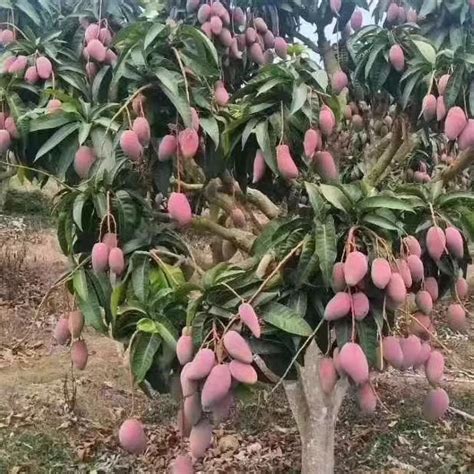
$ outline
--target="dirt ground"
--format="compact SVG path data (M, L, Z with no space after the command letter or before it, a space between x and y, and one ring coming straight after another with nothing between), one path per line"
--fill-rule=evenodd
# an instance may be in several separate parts
M54 344L51 336L55 321L61 313L68 310L70 302L63 291L54 291L38 312L38 306L49 288L67 267L58 248L55 235L47 217L0 216L0 473L54 473L77 472L132 473L165 473L167 466L176 453L185 450L175 430L176 403L167 395L150 400L138 391L132 392L126 367L115 342L88 331L86 337L90 352L89 364L84 372L72 374L67 349ZM384 373L376 376L376 387L383 404L372 417L363 416L358 411L353 395L347 397L338 422L336 440L336 472L474 472L474 425L472 416L474 412L474 347L472 343L472 318L469 336L457 334L440 325L438 333L448 364L444 385L457 412L450 412L444 420L430 424L421 417L421 406L428 387L423 374ZM208 473L299 473L300 448L296 429L282 392L270 396L268 388L260 387L247 400L239 402L231 419L214 431L213 447L196 471ZM117 444L117 428L122 420L132 414L144 420L149 439L146 455L139 457L128 456ZM442 306L437 318L443 318Z

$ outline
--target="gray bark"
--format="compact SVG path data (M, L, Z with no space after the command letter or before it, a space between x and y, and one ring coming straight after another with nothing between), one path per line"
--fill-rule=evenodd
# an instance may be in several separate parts
M298 380L285 382L284 386L287 398L299 430L302 448L302 459L301 474L332 474L334 470L334 446L335 426L339 410L349 385L346 377L339 379L333 391L329 396L322 392L319 379L319 360L323 356L313 340L305 353L304 366L297 366L298 372Z

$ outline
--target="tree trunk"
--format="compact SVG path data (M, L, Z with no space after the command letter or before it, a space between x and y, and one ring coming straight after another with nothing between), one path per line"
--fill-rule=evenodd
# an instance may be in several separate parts
M334 472L334 446L335 426L339 410L349 384L346 378L339 379L331 395L326 395L322 392L319 379L319 361L322 355L314 341L312 341L305 354L304 366L298 366L298 380L284 383L285 391L300 434L302 449L301 474L329 474Z

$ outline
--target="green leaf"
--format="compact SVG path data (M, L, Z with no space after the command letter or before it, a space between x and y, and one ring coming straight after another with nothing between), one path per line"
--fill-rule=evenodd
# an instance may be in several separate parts
M302 83L298 85L295 82L293 89L292 97L292 101L290 109L290 115L294 114L301 109L307 98L308 93L308 89L305 83Z
M359 340L359 343L365 354L371 367L376 367L377 365L378 334L377 327L375 323L372 318L367 317L361 321L357 322L357 332Z
M144 42L144 49L147 50L148 48L166 27L166 25L161 23L155 23L148 31L145 37Z
M474 194L470 192L451 192L453 193L444 194L439 197L435 203L440 207L458 205L469 203L474 203Z
M419 15L420 18L425 17L431 13L436 9L437 5L437 0L424 0L424 1L420 10Z
M279 174L276 166L276 157L274 156L270 142L268 131L268 120L262 120L255 128L255 132L258 144L264 156L266 164L269 166L274 174Z
M324 198L334 207L340 210L345 212L349 212L352 206L348 198L338 187L331 185L324 184L320 184L319 189Z
M375 196L366 198L358 203L358 208L363 212L371 209L386 208L391 209L402 210L410 212L415 212L412 206L406 202L402 200L395 197L379 195L380 196Z
M391 231L395 231L400 232L401 230L397 225L397 224L386 217L381 216L376 214L366 214L362 220L362 222L367 224Z
M301 336L310 336L312 332L311 326L296 312L285 306L279 303L272 302L261 309L260 315L264 320L266 322L290 334Z
M432 65L434 65L436 61L436 51L433 46L429 43L424 41L413 40L413 42L416 47L423 57Z
M220 134L219 131L219 127L217 121L214 117L201 117L200 120L200 124L203 129L206 133L212 139L217 149L219 146L219 138Z
M174 106L176 110L181 117L186 127L192 127L192 118L190 106L184 96L180 93L175 93L163 84L161 87L163 92Z
M149 254L138 252L133 255L133 261L132 284L133 289L135 295L141 303L145 303L148 295L148 291L150 278L150 267Z
M73 210L73 219L75 224L76 224L80 231L83 231L82 222L82 214L85 202L87 201L87 197L84 193L79 193L74 201Z
M73 279L73 287L76 294L80 299L86 300L88 295L87 280L85 270L81 268L74 272Z
M43 156L49 152L64 141L67 137L76 131L80 126L79 122L69 124L65 125L58 130L45 142L37 153L34 161L36 161Z
M167 346L174 352L176 351L176 347L178 335L176 330L169 324L168 324L163 320L159 322L157 321L155 322L158 332Z
M137 383L141 383L145 378L148 371L152 365L154 357L158 350L161 343L159 335L141 332L136 332L132 338L132 341L130 353L130 366L135 379Z
M15 7L22 11L24 13L30 18L32 22L39 26L41 25L41 19L37 12L37 11L33 5L32 6L30 0L16 0L15 3Z
M330 287L332 276L332 269L337 256L337 243L336 230L332 216L328 216L324 222L317 222L315 233L315 251L319 259L319 264L326 287Z
M258 98L258 96L267 92L276 86L284 82L285 82L285 78L279 77L275 78L273 78L263 84L258 90L256 95Z
M305 182L305 186L308 196L309 201L314 211L315 216L318 217L321 213L324 206L324 203L318 190L318 186L312 183Z
M153 334L157 334L158 330L155 321L149 318L143 318L137 322L137 330L148 333Z
M76 118L71 114L67 114L59 112L51 115L44 115L30 121L29 124L29 128L30 132L49 129L53 128L57 128L73 121Z
M464 82L464 73L463 75L464 68L457 68L453 74L451 75L447 84L445 93L444 97L445 97L446 108L448 109L456 105L457 99L462 89Z
M315 240L311 235L307 235L304 240L303 247L301 253L295 273L295 286L300 287L304 284L309 283L309 279L315 274L318 268L318 258L315 252Z

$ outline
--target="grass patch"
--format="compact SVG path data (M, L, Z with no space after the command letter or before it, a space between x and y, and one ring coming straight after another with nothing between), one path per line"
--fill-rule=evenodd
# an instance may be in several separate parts
M45 473L62 473L74 466L70 451L68 446L44 433L23 432L17 436L11 437L6 436L4 437L0 436L0 472L9 472L15 467L28 470L26 472L33 472L41 474Z
M7 193L4 209L7 214L30 215L46 217L50 217L52 207L50 198L42 192L38 190L26 191L15 189L9 189Z

